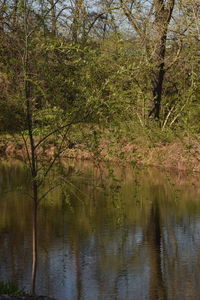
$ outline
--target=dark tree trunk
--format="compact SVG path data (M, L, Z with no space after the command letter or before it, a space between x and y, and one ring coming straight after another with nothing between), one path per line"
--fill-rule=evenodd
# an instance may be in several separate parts
M155 58L157 58L157 63L155 60L154 65L152 72L152 77L151 81L152 87L152 92L153 104L151 109L149 113L149 117L152 117L159 120L160 114L161 101L162 97L163 85L165 70L165 65L164 60L165 56L166 40L166 34L164 34L161 39L160 44L158 47L157 55L155 55Z
M159 119L160 115L161 102L163 89L163 84L165 72L165 64L166 44L168 28L169 22L170 22L175 3L175 0L168 0L168 2L161 0L154 0L155 18L153 26L153 52L152 57L150 61L152 68L151 82L152 88L152 99L153 104L151 110L150 108L149 116L155 119Z
M130 23L138 34L142 40L144 42L148 57L151 67L151 91L152 95L151 97L152 107L149 112L149 116L158 120L160 116L161 100L162 98L163 84L165 72L165 62L166 44L168 28L176 0L152 0L154 9L153 13L149 18L154 17L154 21L152 25L152 29L150 31L149 36L147 36L146 31L146 19L145 17L142 24L140 23L132 12L132 10L126 5L126 1L122 0L119 0L122 8ZM133 0L133 8L135 2Z

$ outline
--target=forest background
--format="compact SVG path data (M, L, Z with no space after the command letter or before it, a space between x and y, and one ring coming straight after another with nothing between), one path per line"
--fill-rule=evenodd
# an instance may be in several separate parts
M170 167L189 168L185 166L187 160L194 170L198 170L200 150L199 142L200 124L200 78L200 4L198 0L130 0L75 0L71 1L59 0L0 0L0 110L1 154L9 156L21 156L27 153L26 135L29 136L29 123L31 119L31 130L35 139L39 139L42 147L43 136L48 143L45 149L37 149L48 156L55 157L62 152L68 157L83 158L90 158L89 150L94 158L115 159L129 160L133 163L161 164L162 157L168 158L163 164ZM27 98L29 106L27 115Z

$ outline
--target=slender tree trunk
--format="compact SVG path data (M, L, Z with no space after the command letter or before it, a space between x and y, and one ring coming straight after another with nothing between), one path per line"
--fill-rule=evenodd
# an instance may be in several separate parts
M24 34L25 38L24 51L24 95L26 106L26 119L28 131L30 147L30 152L27 148L28 153L30 170L31 170L32 188L32 197L33 201L32 216L32 278L31 291L34 296L35 293L36 278L37 266L37 219L38 199L38 195L37 172L37 163L36 165L37 157L33 132L33 108L31 96L30 70L29 61L29 45L28 22L28 17L27 0L24 0Z
M15 31L16 31L17 27L17 21L18 23L17 15L19 0L15 0L13 9L12 18L12 30Z
M30 94L30 83L26 78L25 81L25 94L26 98L27 114L27 123L29 136L30 146L30 163L31 167L32 183L32 192L33 206L32 211L33 215L32 222L32 287L31 289L33 296L35 293L36 274L37 270L37 221L38 199L38 191L37 176L36 155L35 143L33 135L32 118L32 106Z
M32 219L32 284L31 291L32 295L35 295L36 283L37 265L38 249L37 236L37 221L38 203L38 190L37 183L36 185L33 181L33 203L32 214L33 212Z
M26 80L25 78L25 95L26 99L27 119L27 123L29 136L30 148L30 165L31 169L32 185L32 197L33 201L32 216L32 287L31 289L33 296L35 293L36 274L37 270L37 221L38 199L38 191L37 176L36 155L35 144L33 135L32 118L32 106L30 94L30 83L27 78ZM26 76L28 75L26 72Z
M73 16L73 21L71 29L72 29L72 38L74 42L76 42L78 41L78 37L80 30L81 14L83 10L83 0L75 0L75 4Z
M2 2L0 6L0 34L3 33L4 33L4 20L5 22L4 18L5 10L5 6L7 5L6 0L2 1Z
M54 0L50 0L49 3L50 1L51 9L51 31L53 35L56 35L57 33L57 25L56 10L56 6Z

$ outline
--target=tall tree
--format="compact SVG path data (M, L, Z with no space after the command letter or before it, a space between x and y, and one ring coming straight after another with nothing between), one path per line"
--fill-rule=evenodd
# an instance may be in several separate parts
M163 83L165 72L165 65L166 45L168 30L168 26L171 20L172 15L175 4L175 0L167 0L169 1L159 0L145 1L143 2L139 1L125 2L124 0L120 0L120 5L124 12L130 23L141 39L143 44L145 47L151 70L150 74L152 101L153 102L152 107L149 112L149 116L158 119L160 116L160 112L161 102L163 87ZM141 10L143 14L141 18Z
M72 36L72 40L75 42L77 42L79 37L81 24L83 20L84 5L84 1L82 0L75 0L73 9L72 22L71 28Z

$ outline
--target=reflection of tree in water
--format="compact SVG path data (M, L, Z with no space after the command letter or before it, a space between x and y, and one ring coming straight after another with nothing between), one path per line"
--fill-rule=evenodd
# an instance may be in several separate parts
M183 300L192 299L199 299L200 290L199 281L200 259L200 222L199 217L197 218L191 217L187 214L179 216L171 216L170 221L166 225L163 231L163 240L165 251L165 260L164 264L165 272L165 276L167 284L168 296L169 299Z
M76 284L76 291L77 295L76 300L78 300L82 299L82 269L81 252L81 242L80 238L82 238L78 235L73 235L70 241L69 240L71 250L74 254L75 268L75 272L76 280L75 278Z
M73 210L68 206L62 197L62 189L55 190L41 205L39 212L39 258L40 262L38 278L39 291L64 299L66 291L69 299L89 299L164 300L188 300L190 295L196 300L199 292L200 244L200 208L198 201L194 201L192 196L189 202L182 198L180 202L175 202L168 189L158 182L147 187L147 183L143 181L139 188L132 180L123 190L123 205L113 206L111 198L96 187L96 182L92 185L88 181L88 176L83 178L75 173L74 180L76 185L76 189L71 186L68 192ZM7 256L7 263L9 267L9 274L5 261L1 266L2 273L0 275L2 279L17 278L19 284L23 287L29 285L25 279L30 277L30 244L31 221L29 217L31 208L31 202L27 202L27 196L17 191L2 195L0 203L0 231L1 243L0 256ZM126 213L125 218L121 218L121 224L115 221L124 206ZM11 182L10 173L4 179L4 186L9 186ZM75 196L76 190L81 190L80 201ZM138 193L133 193L136 185Z
M150 270L149 293L149 300L163 300L167 299L166 296L166 289L165 284L163 279L162 262L162 253L161 255L162 247L162 235L161 214L159 205L159 201L156 197L152 204L152 206L150 211L149 222L146 235L147 240L148 244L148 249Z

